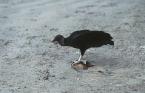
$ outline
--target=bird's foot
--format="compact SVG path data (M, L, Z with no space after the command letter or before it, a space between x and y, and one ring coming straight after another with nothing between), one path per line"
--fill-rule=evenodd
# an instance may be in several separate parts
M72 64L74 64L81 63L81 62L85 64L87 64L87 60L75 60L75 62L74 60Z
M82 60L78 61L76 62L78 63L72 63L71 67L78 71L79 70L85 70L89 68L90 67L95 66L91 64L85 60L82 61Z
M74 60L72 64L76 64L80 62L79 60L75 60L75 62Z

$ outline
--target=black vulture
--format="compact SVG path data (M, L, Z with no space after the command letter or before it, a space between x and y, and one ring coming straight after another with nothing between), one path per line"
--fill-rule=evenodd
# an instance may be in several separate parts
M71 34L71 35L65 38L61 35L54 36L56 37L51 41L54 42L56 44L60 44L62 46L70 46L76 48L80 50L81 54L78 60L73 62L75 63L73 64L78 63L81 61L81 60L86 50L92 47L101 47L101 46L109 44L110 45L114 45L114 41L111 40L113 39L112 36L110 34L102 31L98 31L82 30L78 30L80 31L76 31L72 33ZM86 64L86 60L84 63Z

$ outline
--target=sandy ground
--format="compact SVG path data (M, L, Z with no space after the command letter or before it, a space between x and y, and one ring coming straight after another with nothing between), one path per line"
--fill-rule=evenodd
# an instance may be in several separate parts
M0 0L0 93L145 93L145 0ZM78 30L82 30L83 29L98 30L102 30L111 34L114 38L115 46L112 48L108 46L104 46L100 48L95 48L90 50L86 52L86 59L96 66L79 72L78 72L71 68L71 62L77 59L79 55L79 50L69 47L64 47L58 46L58 47L50 42L56 34L62 34L67 37L71 32Z

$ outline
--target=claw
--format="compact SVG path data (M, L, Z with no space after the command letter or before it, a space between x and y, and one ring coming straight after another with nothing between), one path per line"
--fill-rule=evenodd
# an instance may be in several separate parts
M74 61L73 61L71 65L77 64L80 63L86 65L87 65L87 60L82 60L78 61L80 60L76 60Z
M72 65L80 62L81 61L76 60L74 61L73 61Z

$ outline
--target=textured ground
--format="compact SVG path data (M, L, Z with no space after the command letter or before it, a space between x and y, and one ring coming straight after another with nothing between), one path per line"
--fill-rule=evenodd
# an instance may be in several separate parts
M145 0L0 0L0 93L145 93ZM111 34L114 38L115 46L112 48L108 46L104 46L100 48L91 49L86 52L86 59L96 65L96 66L83 71L78 72L71 68L70 63L74 60L78 58L79 54L78 50L70 47L66 47L56 46L50 42L56 34L62 34L67 37L71 32L82 29L102 30Z

